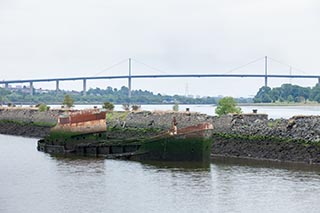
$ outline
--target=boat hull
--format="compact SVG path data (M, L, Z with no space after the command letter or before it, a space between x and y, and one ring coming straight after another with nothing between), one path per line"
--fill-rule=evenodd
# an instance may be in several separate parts
M145 160L175 161L205 161L209 159L211 150L212 140L211 138L196 137L176 136L168 136L166 137L149 140L143 143L137 152L138 153L145 153L140 155L132 156L132 159Z
M90 137L79 137L83 140L71 140L73 144L59 140L42 139L38 141L38 150L48 153L55 154L69 154L83 156L89 156L110 158L114 158L136 160L175 161L205 161L210 158L210 154L212 142L212 138L210 136L210 130L206 130L194 133L179 135L171 135L167 134L153 138L136 140L136 139L115 141L95 140L90 141Z

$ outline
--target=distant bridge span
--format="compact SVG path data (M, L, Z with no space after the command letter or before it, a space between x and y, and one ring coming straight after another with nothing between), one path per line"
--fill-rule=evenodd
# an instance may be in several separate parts
M9 84L37 82L41 82L62 81L67 81L86 80L90 80L113 79L130 79L157 78L290 78L313 79L320 79L320 75L273 75L267 74L269 75L257 74L164 74L162 75L134 75L128 76L130 75L110 76L85 77L79 77L59 78L37 79L10 80L6 80L0 81L0 84Z
M130 75L108 76L84 77L55 78L32 79L18 80L8 80L0 81L0 85L4 85L7 89L9 84L26 83L30 83L30 93L32 96L33 83L40 82L52 82L52 81L56 82L56 90L59 91L59 81L75 81L79 80L83 81L83 89L84 95L86 92L86 81L89 80L115 79L128 79L129 84L129 88L131 91L131 80L133 79L168 78L264 78L266 83L268 78L278 78L311 79L318 79L318 82L320 82L320 75L274 75L266 74L268 75L262 74L164 74L160 75Z

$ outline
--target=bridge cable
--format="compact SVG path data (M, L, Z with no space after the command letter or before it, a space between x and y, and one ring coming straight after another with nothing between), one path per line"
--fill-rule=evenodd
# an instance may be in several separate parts
M270 60L283 65L295 70L299 71L305 74L309 74L303 71L303 70L292 66L286 63L280 61L276 59L269 57L267 58L270 59Z
M125 61L127 64L128 60L129 59L123 59L125 60L121 60L121 61L106 68L93 75L92 77L98 76L100 74L113 68L119 65L124 63Z
M238 67L236 67L222 74L227 74L242 68L254 63L255 63L265 58L266 57L261 57L259 58L254 60L250 62L245 64Z
M137 63L141 64L153 70L157 71L161 73L168 74L168 73L164 71L149 65L145 63L132 58L132 60L136 62Z

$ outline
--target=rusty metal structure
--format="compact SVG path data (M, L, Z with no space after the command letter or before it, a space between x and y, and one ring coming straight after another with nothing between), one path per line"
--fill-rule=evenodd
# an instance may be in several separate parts
M87 133L106 132L106 111L103 111L96 109L92 110L83 110L74 112L70 112L66 115L62 115L58 118L58 122L56 126L52 128L52 131L72 132Z

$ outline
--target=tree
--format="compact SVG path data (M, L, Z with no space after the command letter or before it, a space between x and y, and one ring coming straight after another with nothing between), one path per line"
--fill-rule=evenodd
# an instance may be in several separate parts
M103 108L108 110L113 111L115 106L114 105L113 103L109 102L104 102L103 107Z
M262 87L261 87L254 98L254 102L257 103L259 102L268 103L272 102L272 100L270 96L271 92L271 88L269 87L264 86Z
M294 100L293 96L291 95L289 95L287 99L288 102L293 102Z
M230 113L241 113L241 108L236 106L238 105L237 104L235 100L231 97L225 97L219 100L217 108L215 109L215 113L219 116Z
M320 84L317 84L317 85L313 87L311 91L310 98L311 100L316 101L319 103L320 103Z
M175 103L173 107L172 106L173 111L179 111L179 104L177 103Z
M42 103L38 105L38 110L41 112L47 111L51 108L45 104Z
M74 102L73 98L69 95L65 95L64 98L63 105L69 108L73 107L74 106Z

